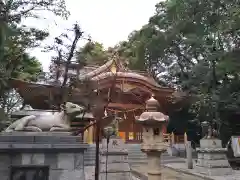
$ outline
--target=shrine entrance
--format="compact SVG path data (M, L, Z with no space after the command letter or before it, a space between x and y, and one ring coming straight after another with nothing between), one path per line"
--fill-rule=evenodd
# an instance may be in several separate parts
M136 124L135 122L135 118L132 113L127 116L127 119L119 123L119 135L125 142L126 143L141 143L142 141L142 126L140 124Z

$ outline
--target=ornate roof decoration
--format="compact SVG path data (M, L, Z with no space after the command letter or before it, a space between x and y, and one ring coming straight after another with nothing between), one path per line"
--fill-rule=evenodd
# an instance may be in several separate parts
M101 74L101 73L108 72L114 73L113 71L117 72L118 71L125 72L126 70L123 65L120 61L118 57L118 54L115 53L109 60L109 61L104 64L103 65L88 73L83 75L84 74L79 75L79 80L90 79L97 76ZM116 68L115 70L112 68Z

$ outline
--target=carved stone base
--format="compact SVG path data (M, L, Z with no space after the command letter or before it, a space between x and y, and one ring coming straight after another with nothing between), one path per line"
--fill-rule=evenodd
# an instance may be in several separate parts
M49 180L64 180L69 179L74 180L85 179L84 174L84 152L88 147L88 145L81 142L78 136L74 136L66 135L66 133L47 133L25 132L15 132L11 133L0 133L0 174L1 180L8 180L11 170L12 166L20 167L24 166L31 167L41 166L48 167L49 173Z
M131 175L130 168L128 161L128 153L125 147L124 148L125 144L121 138L111 138L109 142L108 149L107 147L107 143L106 139L103 139L102 143L102 147L100 159L100 180L106 180L106 175L108 180L130 180L132 179Z
M221 140L217 139L203 139L201 140L200 141L200 148L197 149L198 155L197 164L196 162L196 167L195 167L197 172L211 176L220 176L227 175L232 173L232 170L228 162L227 158L225 154L227 150L228 149L222 148Z

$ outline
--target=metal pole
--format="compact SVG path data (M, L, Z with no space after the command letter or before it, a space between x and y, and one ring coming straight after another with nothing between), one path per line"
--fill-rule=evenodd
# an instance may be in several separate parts
M104 179L106 180L108 179L107 175L108 177L108 149L110 137L109 135L107 138L107 150L106 159L106 163L105 167L106 165L105 169L106 173L105 171L106 178Z
M101 118L99 118L98 120L97 118L96 127L96 135L95 133L96 145L95 160L95 180L99 180L99 152L100 136L100 127L101 129L100 124Z

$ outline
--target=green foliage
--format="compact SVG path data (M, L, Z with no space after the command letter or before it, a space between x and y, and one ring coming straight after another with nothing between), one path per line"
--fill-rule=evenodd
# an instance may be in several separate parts
M230 117L230 115L226 116L226 114L233 114L239 112L240 102L239 59L240 53L239 48L240 40L239 36L240 32L240 5L239 0L215 0L211 1L199 0L192 0L188 1L178 0L168 0L157 4L155 14L149 19L149 23L144 26L141 30L135 32L134 41L130 37L128 41L121 44L120 48L125 56L130 58L130 62L136 67L146 68L156 79L164 84L178 88L188 93L190 99L194 99L194 103L190 102L190 113L195 113L195 120L202 121L208 120L219 127L224 124L228 124L228 120L223 117Z
M140 35L140 31L134 31L129 35L128 40L129 41L123 41L118 44L115 48L118 52L121 58L126 60L128 64L128 68L135 70L144 70L146 69L146 65L144 57L144 45L143 47L144 40Z
M97 42L91 42L91 41L87 43L82 47L78 50L77 54L77 58L81 63L84 62L88 65L103 65L108 59L109 55L108 51L104 50L104 49L103 45Z
M6 11L8 15L7 18L8 18L8 22L15 23L19 24L23 18L30 18L28 17L37 18L42 18L40 14L38 13L39 11L46 12L50 12L57 16L60 16L66 19L67 19L70 13L66 10L66 7L65 0L8 0L5 5L6 7Z
M196 103L192 104L191 110L196 114L196 118L201 121L206 120L211 122L215 122L219 126L223 123L219 113L223 111L237 112L239 108L239 68L240 63L236 60L239 54L239 24L240 20L235 13L237 5L240 9L239 2L227 0L217 1L176 1L170 0L165 2L159 3L156 7L156 15L151 18L148 26L153 29L161 33L157 36L158 44L162 43L164 45L158 46L160 52L157 52L151 47L156 46L156 38L152 38L151 42L146 46L148 61L152 62L153 66L157 64L167 67L169 79L175 80L169 82L178 86L183 90L187 91L190 96L196 97Z
M4 112L10 112L15 105L19 105L18 101L19 97L9 86L9 79L16 78L28 81L36 81L38 75L42 70L40 62L34 57L30 57L26 51L31 48L38 47L40 42L48 36L48 32L34 28L27 27L21 23L22 19L30 18L34 18L39 19L44 12L51 12L56 15L62 17L66 19L69 15L69 13L66 9L65 0L10 0L6 1L0 0L0 107L6 111ZM43 13L38 13L41 11Z

